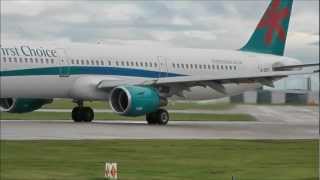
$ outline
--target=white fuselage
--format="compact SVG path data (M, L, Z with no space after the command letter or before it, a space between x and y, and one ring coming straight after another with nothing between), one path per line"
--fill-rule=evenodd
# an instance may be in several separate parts
M147 47L119 46L115 46L80 44L75 44L61 45L57 44L16 42L9 41L1 43L1 85L1 98L66 98L86 100L107 100L110 92L97 88L97 84L103 80L113 80L126 81L132 79L144 79L169 77L201 75L212 76L231 73L240 75L245 73L255 75L259 73L272 71L272 66L278 63L286 65L296 64L297 60L291 59L286 57L236 51L216 50L182 49L178 49L174 48L170 49ZM212 99L241 93L245 91L258 88L262 84L251 82L241 84L231 83L225 84L227 94L220 93L209 87L195 87L190 89L190 91L184 91L184 98L192 100Z

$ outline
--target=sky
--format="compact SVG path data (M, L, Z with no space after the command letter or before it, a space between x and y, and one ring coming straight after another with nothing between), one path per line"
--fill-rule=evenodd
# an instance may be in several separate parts
M88 0L78 1L67 0L43 1L31 0L27 1L11 0L1 0L1 40L8 39L17 39L29 41L46 41L91 43L148 46L201 48L206 49L239 49L246 43L270 2L269 0L229 0L185 1L181 0L175 1L97 1ZM285 53L286 56L297 58L306 63L319 62L319 0L294 0Z

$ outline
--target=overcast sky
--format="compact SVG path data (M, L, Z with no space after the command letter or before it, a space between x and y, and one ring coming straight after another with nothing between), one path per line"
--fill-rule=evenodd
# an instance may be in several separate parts
M203 48L236 49L244 45L250 36L270 1L266 0L247 0L241 1L237 0L185 1L119 1L35 1L1 0L1 39L15 39L49 41L66 41L73 42L131 44L154 46L181 47ZM319 0L295 0L289 30L285 55L302 59L303 61L310 62L319 61Z

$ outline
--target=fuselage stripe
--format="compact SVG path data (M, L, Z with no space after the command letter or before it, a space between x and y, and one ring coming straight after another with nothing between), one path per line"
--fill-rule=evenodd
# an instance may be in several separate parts
M186 76L182 74L170 73L158 71L147 70L130 68L108 67L99 67L77 66L65 66L63 67L54 67L36 68L24 69L14 70L2 71L0 72L0 76L4 77L9 76L33 76L38 75L36 76L47 75L78 75L82 74L93 75L113 75L124 76L143 77L152 78L165 77L169 77Z

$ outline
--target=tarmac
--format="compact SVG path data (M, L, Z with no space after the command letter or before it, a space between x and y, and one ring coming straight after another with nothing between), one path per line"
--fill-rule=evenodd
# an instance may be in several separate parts
M171 111L169 112L190 113L247 113L256 117L258 121L244 121L240 122L228 121L170 121L166 126L152 125L148 125L144 120L138 121L125 121L121 120L107 121L94 121L90 123L75 123L71 121L57 120L0 120L1 129L0 134L2 140L71 140L94 139L319 139L319 106L301 106L249 105L237 105L234 109L219 111L203 110ZM69 110L40 110L43 111L71 111ZM99 114L106 111L100 110Z

